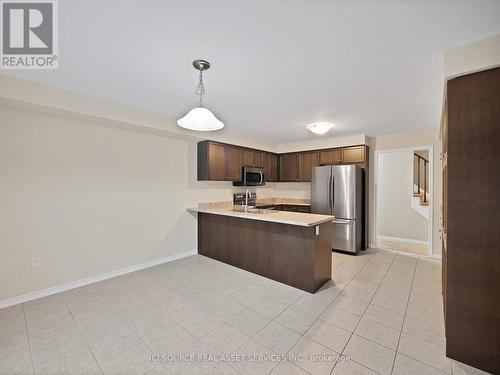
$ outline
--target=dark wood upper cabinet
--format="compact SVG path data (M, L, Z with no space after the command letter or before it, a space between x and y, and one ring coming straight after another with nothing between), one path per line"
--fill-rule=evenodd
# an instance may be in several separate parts
M198 180L231 181L241 180L241 170L243 166L250 166L259 167L264 169L267 181L274 182L306 182L311 181L312 168L318 165L361 164L366 168L368 164L366 146L361 145L330 149L314 150L281 154L278 154L210 141L200 141L198 145Z
M257 167L264 168L264 152L258 151L254 151L253 154L253 166Z
M284 154L280 155L280 181L285 182L294 182L298 181L299 176L298 169L298 153L291 153L289 154Z
M254 151L250 149L242 149L242 166L253 166L254 164Z
M363 163L365 160L365 146L356 146L352 147L346 147L342 148L342 155L341 162L345 164L359 163Z
M365 151L366 146L362 145L356 146L331 149L319 150L319 165L325 165L348 164L364 163L366 158Z
M263 156L263 165L264 171L266 178L267 181L269 181L273 182L278 181L278 163L277 158L278 158L276 154L268 153L264 153Z
M303 153L298 153L298 180L302 182L311 182L311 176L312 168L319 165L319 152L307 152Z
M198 166L197 170L198 174L198 180L225 181L237 181L241 179L241 150L239 147L208 141L198 142Z
M330 149L326 150L321 150L319 153L319 164L322 165L330 165L339 164L341 163L342 155L342 149Z
M225 180L226 175L225 172L225 147L223 144L209 143L208 146L208 165L210 166L208 169L208 180Z
M239 147L228 145L226 145L225 152L225 156L226 180L235 181L240 181L242 176L241 175L242 171L241 158L241 150Z

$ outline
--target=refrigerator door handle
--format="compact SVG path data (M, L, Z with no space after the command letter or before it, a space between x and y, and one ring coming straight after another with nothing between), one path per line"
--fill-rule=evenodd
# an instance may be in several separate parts
M333 210L332 201L332 184L333 174L330 174L329 178L328 193L328 204L330 211L331 214Z
M331 179L331 185L330 189L332 198L331 199L331 209L332 215L335 207L335 205L334 207L335 199L335 191L334 193L335 186L335 182L334 175L332 172Z
M333 219L332 222L338 224L350 224L354 221L352 220L337 219Z

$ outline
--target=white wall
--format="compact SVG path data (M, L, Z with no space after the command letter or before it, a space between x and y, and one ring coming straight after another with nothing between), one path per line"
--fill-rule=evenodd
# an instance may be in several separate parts
M195 217L185 210L201 202L230 200L235 188L228 182L196 182L196 141L173 138L160 131L136 127L121 126L110 122L78 118L65 114L57 114L0 105L0 260L0 300L39 290L182 252L197 249ZM259 197L273 196L273 187L259 188ZM41 268L31 269L31 257L41 257Z
M440 160L441 144L439 137L439 128L427 130L416 132L402 133L373 137L369 138L370 154L370 160L374 161L374 154L376 150L385 150L405 148L416 148L426 146L433 146L433 165L432 172L433 180L432 229L432 242L433 256L441 257L441 242L439 238L439 227L441 212L442 181ZM376 244L375 232L373 231L376 215L374 204L375 195L374 192L374 179L371 178L369 193L370 205L370 209L369 226L370 230L369 239L370 244Z
M427 241L427 231L428 221L411 208L413 179L413 151L407 149L406 151L384 152L378 154L377 169L377 189L376 193L377 205L377 235L395 237L423 241Z
M446 78L450 78L466 74L499 66L500 64L500 35L496 35L491 37L449 49L444 52L444 69Z

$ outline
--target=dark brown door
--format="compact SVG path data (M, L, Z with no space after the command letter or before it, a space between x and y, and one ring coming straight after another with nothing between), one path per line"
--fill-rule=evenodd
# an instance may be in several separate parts
M242 166L253 166L254 164L254 150L244 149L242 151Z
M494 374L500 374L500 178L500 68L497 68L452 79L447 84L448 129L447 136L447 162L446 271L446 353L449 357Z
M212 143L208 143L208 170L209 180L224 181L226 176L225 165L225 146L222 144Z
M319 153L319 164L322 165L327 165L340 164L341 162L341 149L330 149L328 150L321 150Z
M264 153L259 151L254 151L254 160L253 165L257 167L263 168L264 166Z
M300 153L298 156L299 181L307 182L311 182L311 176L312 168L319 165L319 157L318 152L308 152L306 153Z
M365 147L363 146L357 146L355 147L351 147L343 148L342 151L342 157L341 159L342 163L347 164L358 163L362 163L365 161L365 157L364 153Z
M226 180L235 181L241 181L241 175L242 171L241 166L241 149L234 146L226 145L225 161L226 169Z
M298 153L292 153L290 154L282 154L280 157L280 181L289 182L294 181L298 181Z

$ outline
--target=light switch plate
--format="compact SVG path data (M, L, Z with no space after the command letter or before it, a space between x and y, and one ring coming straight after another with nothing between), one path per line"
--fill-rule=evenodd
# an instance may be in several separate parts
M31 262L31 267L32 269L39 268L40 266L41 261L39 257L32 257Z

